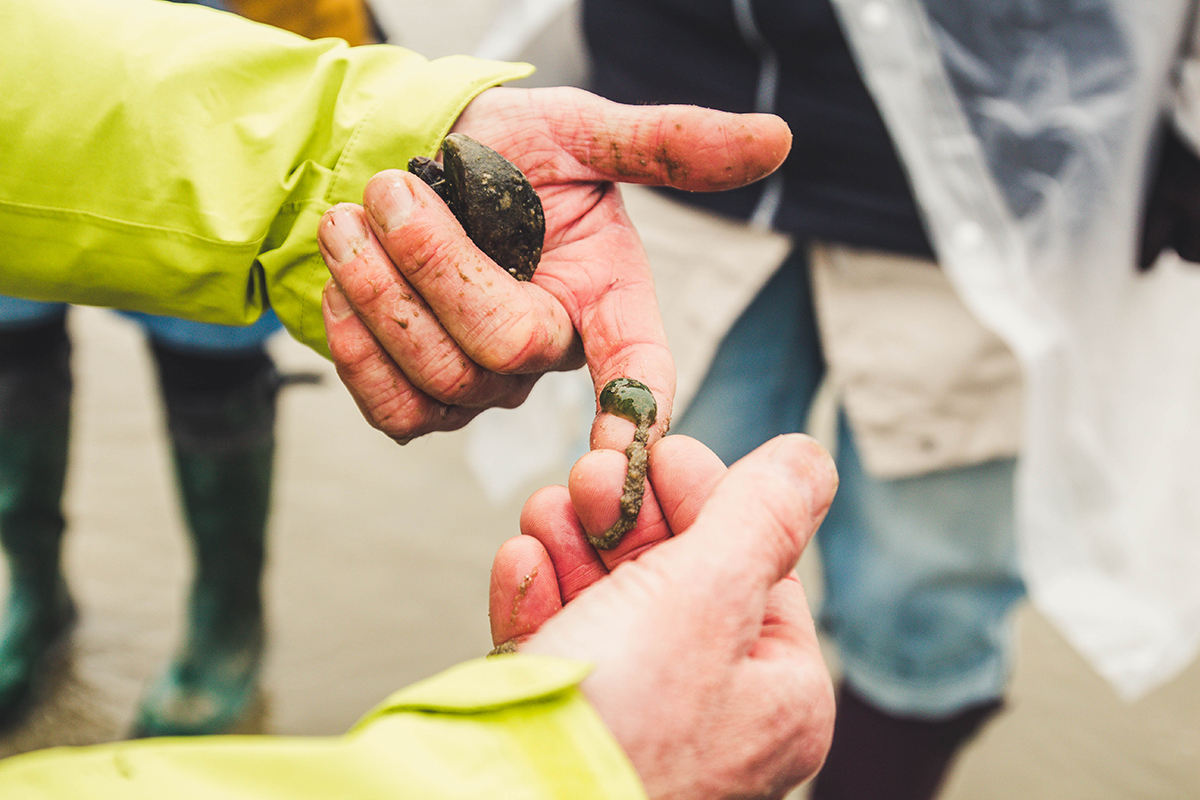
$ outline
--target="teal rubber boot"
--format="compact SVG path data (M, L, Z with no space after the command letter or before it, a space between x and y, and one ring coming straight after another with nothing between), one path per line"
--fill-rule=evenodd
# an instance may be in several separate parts
M33 705L39 680L46 674L48 662L65 642L77 614L61 570L61 545L65 524L61 504L67 465L70 416L71 378L69 368L70 346L60 322L59 327L45 326L29 331L0 332L0 542L8 568L8 591L0 628L0 729L15 726Z
M166 400L176 474L192 544L194 575L189 598L187 636L167 670L151 685L143 697L134 736L199 735L233 732L255 707L265 634L261 586L265 557L265 538L273 473L275 397L279 382L269 359L254 361L248 377L232 366L234 385L198 388L172 379L175 366L189 361L157 352ZM199 370L187 366L185 374L203 376L219 359L201 359Z

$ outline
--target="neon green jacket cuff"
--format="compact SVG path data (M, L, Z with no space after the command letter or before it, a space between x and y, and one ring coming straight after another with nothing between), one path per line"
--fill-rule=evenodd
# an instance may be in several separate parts
M591 668L579 662L523 655L469 661L394 694L341 738L302 738L237 736L184 739L156 739L41 751L0 761L0 796L7 800L162 800L327 800L331 798L452 800L500 797L510 800L617 800L646 798L635 771L577 685Z
M366 181L379 170L404 167L413 155L432 155L465 105L485 88L530 74L530 65L492 62L457 56L430 61L403 48L384 45L353 48L334 38L313 41L206 8L147 0L107 0L102 4L69 0L0 0L0 116L0 242L0 294L107 306L227 324L250 324L270 305L295 337L327 355L319 295L329 275L315 245L319 215L336 202L360 202Z

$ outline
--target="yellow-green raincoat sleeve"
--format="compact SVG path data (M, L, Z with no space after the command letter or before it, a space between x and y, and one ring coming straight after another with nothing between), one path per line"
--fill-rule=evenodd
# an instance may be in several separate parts
M511 800L638 800L646 797L632 766L577 686L590 667L579 662L522 655L470 661L396 693L341 738L298 738L237 736L142 740L88 747L45 750L0 761L0 796L6 800L326 800L346 798L357 800L477 800L484 797Z
M227 324L249 324L270 304L294 337L327 354L319 300L328 273L315 245L318 217L335 202L360 202L364 184L377 170L405 166L411 155L431 155L464 106L482 89L529 74L530 66L452 57L430 61L406 49L385 45L351 48L338 39L310 40L207 8L146 0L0 0L0 294L114 307Z

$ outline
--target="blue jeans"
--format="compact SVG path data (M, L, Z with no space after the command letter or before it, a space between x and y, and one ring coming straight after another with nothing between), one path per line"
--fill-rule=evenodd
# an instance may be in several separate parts
M937 718L1002 696L1008 680L1013 647L1010 612L1024 592L1017 565L1012 516L1014 460L1008 459L897 480L876 480L862 469L845 415L839 415L837 461L840 479L839 491L817 537L825 583L819 623L837 646L846 680L865 698L892 713ZM697 397L671 429L702 440L729 464L776 434L801 430L824 372L804 246L799 246L754 300L722 342Z
M152 340L175 349L205 355L237 354L261 348L269 337L283 327L273 312L269 311L251 326L236 326L212 324L133 312L121 311L122 315L137 322ZM66 313L66 304L42 302L4 296L0 296L0 330L21 327L48 322Z

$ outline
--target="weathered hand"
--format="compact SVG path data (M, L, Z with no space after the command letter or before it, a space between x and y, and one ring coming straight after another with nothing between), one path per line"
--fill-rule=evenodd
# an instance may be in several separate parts
M652 798L778 797L817 771L828 749L833 724L833 694L803 590L792 569L832 501L837 479L831 458L814 440L798 434L774 439L726 470L713 453L687 437L666 437L651 448L650 489L638 526L614 552L594 551L582 531L604 528L612 519L625 463L619 454L600 450L585 455L572 472L568 488L552 487L533 495L523 511L520 536L505 542L494 562L490 609L494 642L521 641L519 650L587 660L596 666L582 687L627 753Z
M457 429L487 407L519 405L541 373L588 364L597 392L613 377L634 377L651 387L660 406L655 438L668 427L675 380L645 255L621 202L615 181L668 185L703 192L731 188L765 177L781 163L790 146L790 133L782 120L770 115L737 115L685 106L622 106L577 89L488 89L470 103L453 128L499 151L522 169L541 196L548 228L541 264L530 283L515 282L475 248L437 196L415 176L394 169L377 175L365 190L363 207L342 204L330 210L320 224L320 242L333 278L326 291L324 310L329 344L338 372L370 422L401 442L431 431ZM632 426L602 414L593 430L593 446L623 448L630 440Z

